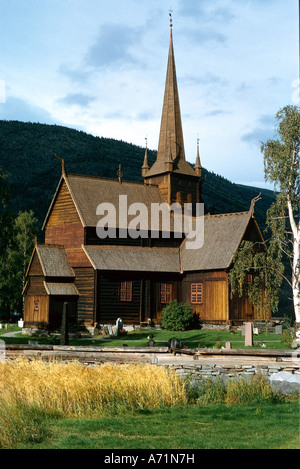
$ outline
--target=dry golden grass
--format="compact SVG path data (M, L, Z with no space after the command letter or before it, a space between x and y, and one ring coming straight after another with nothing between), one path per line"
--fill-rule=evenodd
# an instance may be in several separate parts
M57 412L64 416L89 416L106 412L149 408L154 409L164 406L182 405L187 403L185 384L176 376L175 372L171 372L162 367L147 365L133 365L105 364L93 368L76 363L44 362L40 360L29 361L25 359L19 359L12 362L0 363L0 400L10 403L19 402L29 405L33 405L47 412Z

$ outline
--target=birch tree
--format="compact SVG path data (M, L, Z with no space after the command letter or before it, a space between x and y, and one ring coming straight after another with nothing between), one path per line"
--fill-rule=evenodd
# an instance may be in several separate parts
M267 218L267 223L271 229L272 235L269 250L271 255L275 258L281 258L285 256L289 259L291 268L291 280L287 279L291 287L292 293L295 318L297 325L297 335L300 339L300 224L300 111L298 106L287 106L279 111L276 116L278 121L277 134L278 138L275 140L270 140L262 144L261 150L264 155L265 180L274 183L274 188L278 193L276 200L269 210Z
M233 260L233 267L229 276L231 291L231 296L244 294L246 274L250 272L254 273L254 282L248 286L248 297L258 312L263 308L267 317L278 310L278 300L283 281L287 282L291 289L296 326L296 336L300 338L300 220L300 158L299 154L300 146L300 117L299 106L287 106L279 111L276 115L278 126L276 130L277 138L262 144L261 149L264 156L265 180L274 183L276 198L267 213L266 223L269 236L266 240L267 250L262 243L243 242ZM290 275L285 267L286 259L290 264Z

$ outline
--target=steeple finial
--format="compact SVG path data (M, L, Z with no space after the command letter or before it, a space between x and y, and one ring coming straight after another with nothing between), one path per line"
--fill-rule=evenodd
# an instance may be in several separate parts
M199 137L197 137L197 152L196 163L194 167L194 169L197 175L201 177L202 173L202 168L200 160L199 143Z
M145 138L146 144L145 151L144 160L142 168L142 177L145 177L150 168L148 162L147 145L147 137Z
M122 182L123 173L122 171L121 164L119 164L117 176L118 176L119 183L121 184Z
M62 173L63 176L66 176L65 164L65 160L64 159L59 157L55 154L54 156L59 160L61 161Z
M172 40L172 34L173 23L172 12L173 14L172 6L169 11L170 23L170 37Z
M252 199L249 211L252 217L254 216L254 212L256 201L257 203L260 199L261 201L261 193L259 193L256 197Z

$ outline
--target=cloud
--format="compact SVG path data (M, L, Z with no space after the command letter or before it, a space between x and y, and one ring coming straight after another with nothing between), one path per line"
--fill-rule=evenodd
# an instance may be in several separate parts
M187 2L186 0L181 0L179 4L179 9L178 16L183 16L200 19L206 22L221 23L227 23L235 18L235 16L230 7L224 7L222 2L222 6L218 6L218 2L216 1L212 4L211 0L202 0L201 2L198 0L191 0Z
M66 96L65 97L58 100L58 103L68 105L75 105L83 107L87 107L93 102L97 99L96 98L91 96L85 95L81 93L71 93Z
M228 81L221 77L215 74L208 72L207 73L195 76L191 75L187 75L182 78L182 82L183 82L185 86L196 86L200 85L201 86L212 85L227 86L229 85Z
M215 117L221 115L227 115L232 114L232 112L227 110L221 109L214 109L204 114L204 117Z
M49 124L62 124L62 122L59 123L48 111L40 107L30 103L25 100L16 97L8 96L5 103L0 104L0 120L14 120L26 122L42 123Z
M227 37L226 35L219 32L212 28L209 28L206 26L202 28L194 28L196 29L188 28L190 29L184 31L185 37L186 35L189 39L198 44L201 44L209 42L213 42L221 44L227 42Z
M85 57L85 63L97 69L104 68L137 64L138 62L132 51L134 47L141 39L141 32L140 28L131 28L126 25L110 24L101 26L98 36L95 42L88 51Z
M65 63L60 65L59 70L58 68L59 73L68 78L72 81L78 84L84 84L88 81L90 76L90 72L87 70L83 70L82 67L78 68L71 68L66 64Z
M276 119L272 116L266 115L262 115L258 120L255 127L253 129L241 136L241 140L247 143L254 144L260 147L261 142L265 142L270 139L274 138L276 122Z

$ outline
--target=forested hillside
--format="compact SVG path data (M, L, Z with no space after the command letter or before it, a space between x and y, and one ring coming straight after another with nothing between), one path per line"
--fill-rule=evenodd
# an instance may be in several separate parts
M124 180L141 181L141 169L145 149L125 142L111 139L95 137L80 131L60 126L34 123L26 123L15 121L0 121L0 167L7 173L12 193L10 207L16 214L20 210L33 210L41 227L61 174L61 166L55 155L65 159L67 173L72 173L113 178L117 177L118 165L121 164ZM261 191L263 196L262 200L256 205L255 213L262 230L264 225L266 211L274 199L272 191L262 190L255 188L235 184L223 178L204 169L203 198L208 208L211 213L223 213L248 210L252 199ZM150 165L154 162L157 153L153 151L147 151Z
M44 241L43 234L40 230L61 175L61 163L55 158L55 154L65 160L67 173L99 176L117 179L118 165L122 165L123 176L124 180L143 181L141 174L141 167L143 163L145 149L125 142L112 139L94 137L83 132L61 126L0 120L0 175L1 170L8 174L8 181L11 193L9 208L15 218L19 211L33 211L35 216L38 220L39 233L38 237L40 242ZM235 184L218 175L204 169L202 190L204 202L211 213L225 213L248 210L252 199L262 192L262 199L255 206L255 215L260 227L264 232L266 212L274 200L274 192L252 187ZM283 287L283 306L280 311L288 310L288 294ZM148 150L149 165L155 161L156 152ZM4 218L1 225L5 227Z

